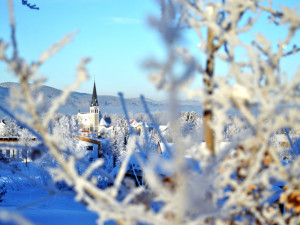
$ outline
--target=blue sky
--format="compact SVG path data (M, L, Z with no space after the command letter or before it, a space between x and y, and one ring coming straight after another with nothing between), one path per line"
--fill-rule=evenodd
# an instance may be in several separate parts
M157 92L147 78L149 72L142 68L141 64L150 57L162 57L164 52L163 45L157 32L146 23L148 15L159 14L159 9L154 0L37 0L28 1L39 6L40 10L32 10L21 5L21 0L14 1L17 29L17 39L21 55L27 59L34 60L54 42L58 41L66 34L75 30L79 30L73 41L54 57L41 67L40 71L48 78L46 85L61 89L71 84L74 80L75 68L82 57L91 57L92 61L88 66L91 77L90 81L82 85L78 91L88 93L92 92L93 75L95 78L99 95L115 95L119 92L123 92L126 97L137 97L141 94L153 99L163 99L167 97L161 92ZM6 1L0 1L0 31L1 37L9 41L9 27ZM0 82L17 81L6 70L4 65L0 63ZM286 68L290 68L290 73L296 72L296 67L291 65L300 65L295 57L284 62ZM265 28L269 35L275 37L282 35L281 31L270 28ZM297 4L299 0L288 0L281 4L293 5ZM300 43L299 31L294 41ZM262 22L260 28L268 25ZM218 72L222 73L223 67L221 66ZM196 45L197 40L191 42ZM278 0L274 3L282 2Z
M146 24L147 15L160 12L153 0L114 0L110 1L98 0L36 0L28 1L39 6L40 10L31 10L21 5L21 0L14 2L17 27L17 39L21 56L33 61L54 42L58 41L66 34L75 30L79 30L73 42L42 66L40 71L48 78L47 85L60 89L69 85L74 80L75 68L82 57L91 57L91 61L88 66L91 77L90 81L83 84L78 91L92 93L92 83L95 75L98 94L103 95L116 95L120 91L124 93L126 97L138 97L142 93L148 97L156 99L163 98L163 94L156 93L155 89L149 82L147 78L148 72L143 69L141 65L148 57L159 55L161 51L161 43L157 33ZM0 8L0 35L9 41L9 26L6 2L2 1ZM7 72L4 66L0 65L1 78L0 82L15 81Z

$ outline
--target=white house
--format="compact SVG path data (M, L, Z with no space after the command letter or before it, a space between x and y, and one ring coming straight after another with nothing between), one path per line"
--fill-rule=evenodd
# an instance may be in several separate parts
M24 145L24 141L18 137L0 137L0 160L9 162L12 161L17 161L26 162L31 161L31 153L30 149L35 145L38 144L38 143L35 137L31 137L25 142L29 142L25 144ZM20 146L24 146L21 149Z

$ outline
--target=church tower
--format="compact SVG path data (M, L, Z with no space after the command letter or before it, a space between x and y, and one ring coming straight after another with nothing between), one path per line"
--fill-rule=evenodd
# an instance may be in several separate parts
M99 120L100 114L98 101L97 97L97 93L96 89L95 80L94 82L93 93L91 102L90 107L90 131L97 132L99 129Z

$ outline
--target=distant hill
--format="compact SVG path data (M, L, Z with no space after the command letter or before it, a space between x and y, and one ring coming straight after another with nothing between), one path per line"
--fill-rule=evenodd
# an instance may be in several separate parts
M88 112L91 99L91 94L82 93L76 92L72 92L65 104L57 111L64 114L76 114L79 110L82 112ZM98 95L100 110L102 114L107 113L121 113L123 112L119 97L115 96L103 95ZM42 109L45 111L51 105L52 101L60 95L62 91L48 86L42 86L36 95L41 94L43 95L43 105ZM17 83L9 82L4 83L0 83L0 98L1 100L0 105L8 108L10 99L9 96L9 89L17 89L21 86ZM129 98L125 100L128 111L136 113L139 112L144 112L142 104L139 98ZM193 111L200 112L201 108L200 102L194 101L181 101L180 106L182 111ZM167 104L163 101L157 101L149 99L145 99L151 111L162 111L166 110ZM3 113L0 111L0 116L3 117Z

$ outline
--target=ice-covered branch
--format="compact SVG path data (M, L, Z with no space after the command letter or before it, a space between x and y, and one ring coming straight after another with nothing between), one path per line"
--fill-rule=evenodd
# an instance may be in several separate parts
M71 92L87 79L88 72L86 66L88 59L83 59L78 67L77 80L56 99L44 117L40 115L37 99L33 98L33 93L45 80L33 79L38 68L72 39L73 34L68 35L41 55L37 61L31 64L20 58L15 37L15 26L12 1L8 1L9 6L13 55L9 58L7 52L8 44L0 40L0 57L20 80L22 96L15 96L21 101L21 106L30 116L25 124L1 106L0 109L40 139L59 165L51 170L54 181L64 181L76 190L76 200L85 202L89 209L99 214L99 222L113 220L121 224L149 223L154 224L214 224L235 223L238 217L243 223L270 224L274 223L287 224L297 220L298 214L294 211L282 213L277 205L270 200L276 193L271 189L278 181L283 183L289 188L281 191L287 196L297 193L299 182L299 156L290 165L284 166L280 157L282 150L279 142L275 147L270 140L278 130L290 127L296 131L300 129L299 108L300 100L297 86L300 82L299 71L288 79L280 68L281 58L299 52L298 46L285 53L285 48L293 39L300 25L299 15L295 10L284 8L279 12L274 9L270 0L265 7L259 1L247 0L208 1L200 0L185 1L181 0L160 0L161 19L150 19L151 24L159 30L166 45L167 59L163 62L152 60L147 63L148 68L159 70L150 77L157 88L168 90L170 98L170 127L175 149L170 148L162 134L142 95L141 100L144 109L166 149L165 154L147 158L145 163L134 150L144 151L148 146L148 132L144 133L143 146L137 139L130 125L129 116L123 95L119 94L121 103L125 116L120 130L115 128L113 132L117 135L122 132L133 136L133 145L121 146L128 152L116 175L108 178L115 184L104 190L97 187L93 176L102 164L102 159L92 163L81 175L76 167L77 156L61 154L69 151L62 145L57 133L49 131L49 125L53 120L55 112L64 103ZM180 135L177 111L177 92L189 93L192 80L199 72L202 76L204 85L198 84L194 96L201 96L200 101L204 104L205 130L207 136L203 144L200 134L196 138ZM251 45L240 36L246 34L262 19L261 14L272 14L279 26L287 23L288 32L275 51L269 40L262 35L258 35ZM123 182L132 155L136 157L147 185L139 187L124 187ZM200 39L200 57L193 51L180 46L187 28L192 29ZM229 144L224 141L224 132L230 122L229 111L234 113L234 123L239 129L233 136ZM222 76L218 76L219 59L228 67ZM136 165L132 165L133 173L139 183ZM292 147L297 148L292 139L288 137ZM296 210L297 204L289 209ZM46 190L51 194L51 188ZM289 199L281 197L282 201ZM244 50L244 55L239 53Z

